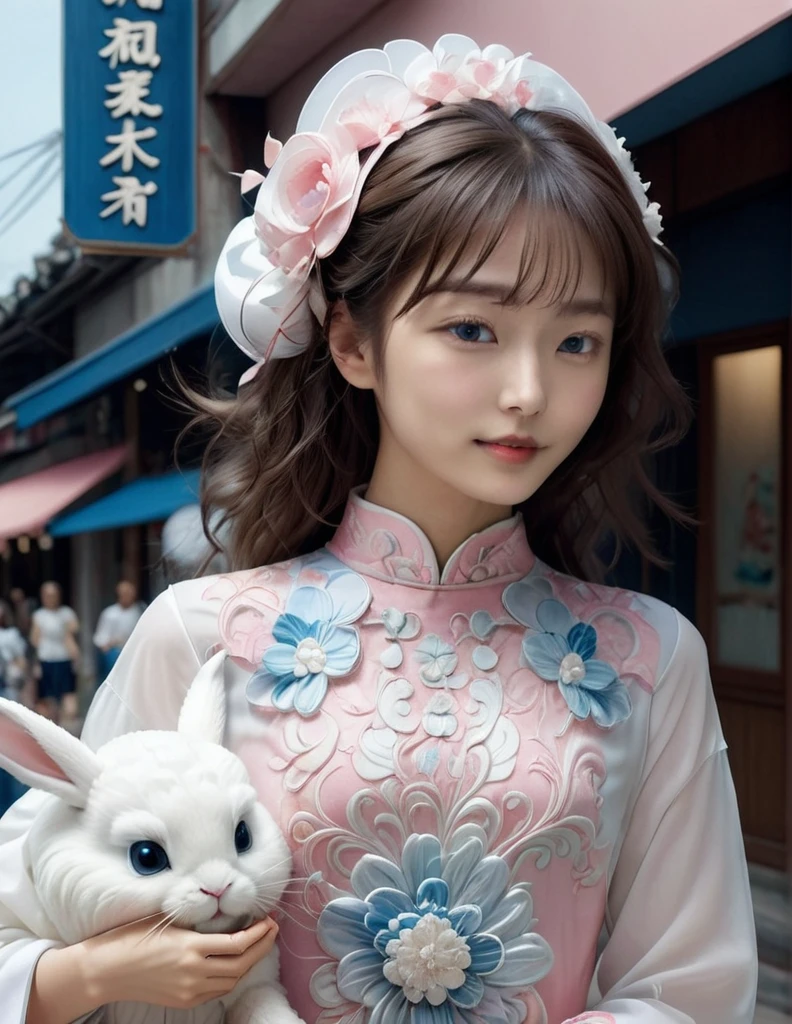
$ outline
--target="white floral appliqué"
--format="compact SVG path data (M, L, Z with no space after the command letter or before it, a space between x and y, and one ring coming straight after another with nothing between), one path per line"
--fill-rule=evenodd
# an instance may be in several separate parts
M409 640L414 638L420 633L421 625L418 616L411 612L402 612L394 607L389 607L383 610L381 617L389 643L385 650L380 654L380 660L383 666L390 669L396 669L403 663L403 653L400 640Z
M420 676L423 682L429 687L436 688L458 689L464 686L468 678L466 673L453 674L458 664L458 656L454 647L435 634L428 634L417 647L414 653L415 660L421 665Z

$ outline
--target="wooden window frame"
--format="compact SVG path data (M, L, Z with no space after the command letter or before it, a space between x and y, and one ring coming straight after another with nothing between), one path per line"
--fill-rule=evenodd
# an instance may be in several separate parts
M786 397L792 395L791 322L787 320L705 337L698 340L700 414L698 423L699 519L705 528L700 530L697 551L697 588L696 599L697 625L708 645L713 686L716 698L747 704L746 690L750 690L750 704L786 709L785 728L787 871L792 872L792 679L792 631L788 627L792 603L792 523L788 522L792 506L792 473L789 461L792 456L792 412ZM777 672L721 665L718 661L717 613L714 546L717 533L717 510L715 506L714 413L714 360L720 355L778 345L781 350L781 442L779 496L779 521L782 525L779 549L781 584L779 599L780 642L780 666ZM752 850L749 843L746 848L750 859Z

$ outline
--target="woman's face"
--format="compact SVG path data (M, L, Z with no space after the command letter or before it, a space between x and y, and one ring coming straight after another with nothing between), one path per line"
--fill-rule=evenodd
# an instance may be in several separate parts
M393 320L385 342L383 382L372 381L380 412L381 436L377 468L397 476L404 486L431 487L431 480L477 503L509 507L528 499L580 443L599 411L607 385L614 318L613 299L604 289L603 277L590 245L582 246L582 274L576 294L550 306L542 299L525 304L503 302L517 278L527 223L517 221L471 281L463 284L465 266L439 291L429 295L405 315ZM410 291L410 281L391 307L397 311Z
M46 584L42 586L40 594L42 606L47 609L55 610L60 606L61 598L59 589L51 584Z

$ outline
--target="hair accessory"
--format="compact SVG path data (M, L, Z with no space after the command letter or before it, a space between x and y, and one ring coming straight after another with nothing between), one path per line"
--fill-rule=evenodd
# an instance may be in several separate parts
M239 382L250 380L265 361L297 355L309 345L314 317L323 322L327 305L315 267L316 260L332 254L348 229L368 174L386 149L409 129L430 117L437 105L463 102L476 98L495 102L511 116L519 109L553 110L572 115L585 124L616 160L640 208L649 236L660 245L661 218L658 203L648 203L645 185L634 168L629 152L610 126L597 120L583 99L557 72L525 55L516 57L508 48L494 44L481 49L466 35L443 35L431 50L411 39L388 42L382 50L366 49L349 55L328 71L316 85L302 109L295 134L282 144L268 135L264 148L265 176L249 169L240 176L243 193L260 184L253 215L242 220L230 233L214 274L217 305L225 327L239 347L256 362Z

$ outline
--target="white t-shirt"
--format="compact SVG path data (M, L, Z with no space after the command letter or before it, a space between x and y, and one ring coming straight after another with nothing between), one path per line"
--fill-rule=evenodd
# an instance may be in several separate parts
M33 615L33 622L39 632L39 640L37 648L37 653L40 660L48 662L71 660L71 656L65 642L70 626L74 627L79 623L74 611L69 606L61 606L55 610L43 608L37 609Z
M116 603L103 610L99 618L93 639L95 646L102 647L108 644L115 646L122 646L129 638L142 614L144 607L143 602L136 602L129 607L125 608Z

